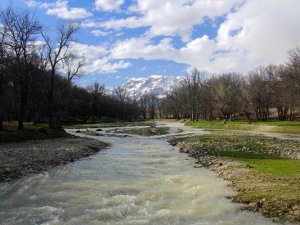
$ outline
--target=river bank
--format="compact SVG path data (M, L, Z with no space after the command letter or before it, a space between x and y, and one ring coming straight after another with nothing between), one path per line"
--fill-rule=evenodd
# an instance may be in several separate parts
M66 225L83 224L137 224L141 225L150 224L178 224L183 225L200 224L217 224L276 225L273 221L258 214L240 210L241 204L234 204L226 197L232 195L232 190L228 187L228 183L216 176L212 171L202 168L193 168L194 161L176 151L166 140L173 135L203 135L208 133L198 129L186 127L181 123L165 123L158 126L168 127L169 135L145 136L140 135L108 132L117 128L101 127L90 129L65 129L68 133L82 138L89 137L102 142L107 142L111 144L109 151L101 151L86 160L82 160L62 166L56 167L44 173L24 177L13 182L6 182L0 183L0 225L13 224L17 225L32 224L62 224ZM130 127L136 129L141 127Z
M57 138L41 140L37 140L24 142L16 142L4 143L0 145L0 182L9 181L13 179L28 175L28 174L41 172L62 164L65 164L93 154L103 149L108 146L106 143L96 140L84 138L75 138L69 137L67 138Z
M180 152L188 153L192 157L196 158L197 167L206 167L215 172L221 177L230 182L230 185L235 192L232 198L233 201L245 204L245 209L262 213L264 216L277 218L281 221L288 221L293 223L300 224L300 143L296 141L280 140L273 138L264 137L242 134L235 132L212 131L211 134L195 137L179 138L171 140L170 143L178 148Z

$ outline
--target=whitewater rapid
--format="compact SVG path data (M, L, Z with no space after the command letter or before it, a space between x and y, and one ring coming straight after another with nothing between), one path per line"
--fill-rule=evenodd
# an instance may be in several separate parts
M165 140L164 136L156 137L144 137L136 135L122 136L106 136L105 128L99 134L104 136L90 136L93 138L110 143L111 147L92 156L67 165L59 166L46 172L29 176L10 182L0 184L0 224L15 225L37 224L52 225L56 224L79 225L85 224L106 225L159 225L164 224L177 225L232 225L236 224L251 225L274 224L271 220L254 213L240 210L241 205L233 203L227 197L233 195L226 182L219 178L212 172L203 168L194 168L194 160L186 155L178 152ZM191 135L196 131L191 128L187 128L179 123L168 124L171 128L171 133L176 134L176 129L180 130L187 135ZM66 130L70 133L85 137L84 133L75 133L75 130Z

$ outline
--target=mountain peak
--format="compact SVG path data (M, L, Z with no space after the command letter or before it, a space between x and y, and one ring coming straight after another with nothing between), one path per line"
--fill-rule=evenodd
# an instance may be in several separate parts
M161 98L165 96L169 91L176 87L179 83L179 82L183 80L183 77L179 76L176 77L174 76L150 75L152 76L141 78L132 78L130 79L123 85L127 90L130 98L135 99L139 99L142 95L149 94L154 94Z

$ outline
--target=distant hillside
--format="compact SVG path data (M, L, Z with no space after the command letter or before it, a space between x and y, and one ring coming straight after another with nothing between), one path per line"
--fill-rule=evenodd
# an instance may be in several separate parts
M178 85L181 80L183 80L183 77L165 76L157 75L153 75L148 77L142 78L133 78L129 80L123 85L127 90L129 94L129 97L132 98L139 99L142 95L151 93L156 94L159 98L164 97L167 93L167 92L171 90Z

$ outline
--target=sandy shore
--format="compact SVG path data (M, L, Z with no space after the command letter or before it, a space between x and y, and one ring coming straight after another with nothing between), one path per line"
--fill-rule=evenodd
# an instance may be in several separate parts
M65 164L93 154L108 146L107 144L96 140L83 138L57 138L53 139L39 140L34 141L5 143L0 145L0 182L10 181L10 180L49 169L61 164Z

